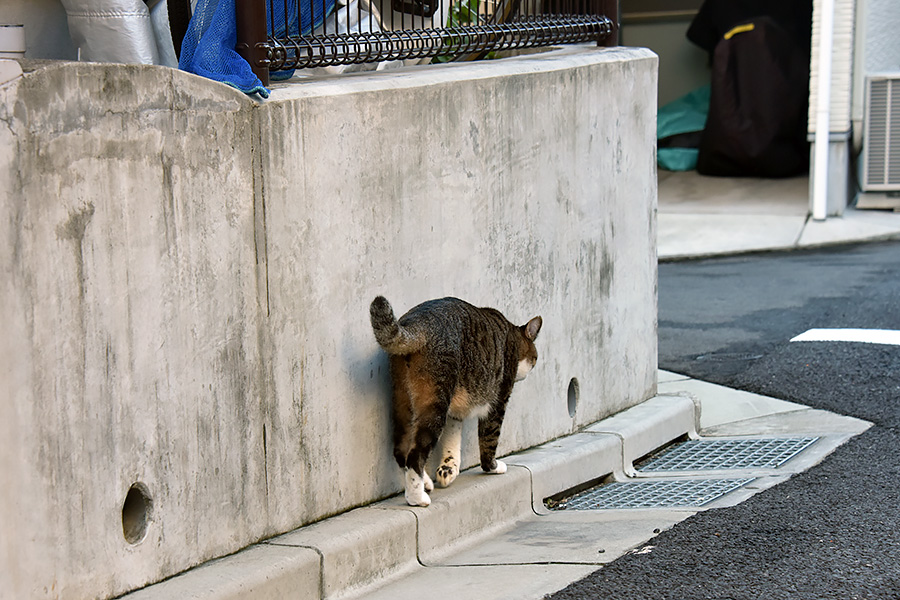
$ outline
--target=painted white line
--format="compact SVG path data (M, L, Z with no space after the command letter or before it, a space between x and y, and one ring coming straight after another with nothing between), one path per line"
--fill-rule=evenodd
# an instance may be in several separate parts
M900 331L896 330L872 329L811 329L789 340L792 342L817 341L855 342L881 344L900 345Z

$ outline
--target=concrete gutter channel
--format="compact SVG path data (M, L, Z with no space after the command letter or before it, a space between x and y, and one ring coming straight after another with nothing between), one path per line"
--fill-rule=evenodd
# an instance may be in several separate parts
M506 458L510 470L503 476L483 475L478 468L464 472L450 488L436 490L429 508L408 507L400 495L287 533L123 597L132 600L171 598L220 600L310 598L401 598L438 593L460 598L537 598L561 588L626 553L653 551L648 542L657 534L701 510L733 505L814 465L847 440L872 425L864 421L698 381L660 371L659 395L637 406L591 425L579 432ZM777 469L695 472L677 475L637 473L633 464L640 458L680 437L698 438L698 430L704 438L815 435L820 439ZM608 474L616 481L646 481L652 479L752 477L754 481L701 507L550 511L542 500Z

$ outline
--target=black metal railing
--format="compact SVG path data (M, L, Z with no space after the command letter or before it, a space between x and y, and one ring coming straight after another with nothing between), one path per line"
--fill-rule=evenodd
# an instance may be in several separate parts
M403 60L475 60L505 50L590 42L608 46L618 44L618 0L236 0L238 42L236 49L246 59L265 85L269 84L270 74L279 75L303 68Z

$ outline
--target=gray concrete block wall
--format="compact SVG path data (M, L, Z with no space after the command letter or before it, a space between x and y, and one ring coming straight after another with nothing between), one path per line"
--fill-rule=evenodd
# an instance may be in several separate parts
M450 294L500 309L515 322L543 315L538 367L515 391L501 437L501 453L536 445L640 402L656 392L655 166L654 162L656 58L647 51L579 49L489 63L353 77L283 87L261 105L224 86L164 68L66 64L44 66L0 87L0 205L4 214L0 261L7 284L0 293L5 335L0 345L7 401L1 403L0 570L0 598L112 597L258 541L397 492L401 483L390 449L389 386L385 358L374 342L367 318L368 303L379 292L391 299L398 314L427 298ZM145 538L133 546L123 538L122 509L129 487L138 481L150 495L153 507ZM565 408L570 378L580 382L580 401L574 419ZM464 460L477 462L473 427L467 427Z
M515 390L501 438L501 454L538 444L638 402L651 394L655 379L655 269L655 185L652 146L654 72L651 58L635 59L633 50L617 53L565 56L530 74L515 66L475 65L396 80L371 75L281 89L260 111L261 130L278 133L262 141L262 191L266 213L268 296L274 386L271 430L284 434L271 442L278 456L305 467L327 493L319 501L336 509L395 491L401 483L384 438L389 416L386 358L373 342L365 306L378 293L390 298L398 315L425 299L452 294L479 305L495 306L519 324L540 313L545 321L538 343L539 367ZM288 493L304 473L276 468L269 484L279 502L271 517L287 527L306 511L313 519L321 508ZM572 377L579 379L581 400L574 420L567 412L567 388ZM467 428L465 465L478 463L473 422ZM375 462L357 459L360 439L380 452ZM305 414L298 397L329 394L331 402L309 404ZM328 351L303 343L308 339L328 340ZM309 447L331 451L308 456Z
M7 399L2 403L4 492L0 499L0 534L6 555L0 592L3 598L78 598L111 595L161 578L220 553L233 551L262 534L258 519L265 521L265 456L259 423L263 410L258 338L259 320L249 145L252 108L240 94L165 70L70 64L32 72L3 90L4 131L13 149L3 162L2 311L6 335L1 342ZM130 546L123 538L122 507L130 486L139 481L149 489L153 505L153 521L143 542Z

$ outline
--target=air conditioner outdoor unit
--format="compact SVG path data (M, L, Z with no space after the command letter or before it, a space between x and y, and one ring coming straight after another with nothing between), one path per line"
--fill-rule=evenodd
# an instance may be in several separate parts
M900 191L900 72L867 76L866 82L864 132L860 186L864 192L889 192Z

